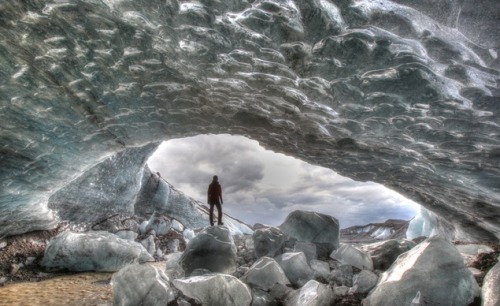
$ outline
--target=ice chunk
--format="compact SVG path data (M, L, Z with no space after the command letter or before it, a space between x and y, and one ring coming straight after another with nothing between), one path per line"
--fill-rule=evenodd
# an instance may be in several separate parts
M366 269L373 270L373 262L369 254L347 244L342 243L339 248L331 253L330 257L344 264L348 264L353 266L359 269Z
M209 226L196 235L194 238L189 241L185 250L180 260L180 264L183 268L187 276L194 270L200 268L207 269L213 272L230 273L234 272L236 269L236 258L237 250L233 239L228 229L223 226Z
M334 294L333 290L325 285L318 282L314 280L310 280L301 288L292 293L285 301L285 306L301 306L305 305L310 306L326 306L333 305L334 299Z
M385 272L381 276L377 285L365 300L366 306L399 305L410 305L415 296L420 292L420 299L431 305L469 305L480 293L477 283L470 271L466 268L458 251L449 241L439 236L435 236L422 242L409 251L400 255L394 264Z
M240 279L247 284L253 287L258 287L264 290L268 291L277 283L285 285L290 284L290 282L286 276L282 268L274 259L264 256L255 262L251 267Z
M339 223L336 218L320 213L297 210L289 214L284 222L279 227L283 232L299 241L313 242L319 244L324 244L328 245L331 251L339 246Z
M491 268L486 275L483 281L482 294L482 305L492 305L496 306L500 305L500 261L496 265Z
M361 249L369 254L373 262L374 269L385 271L389 268L399 255L407 251L416 246L416 243L408 240L396 240L393 239L362 246Z
M314 273L312 269L311 269L303 252L293 252L291 253L285 253L280 255L275 258L276 260L282 268L285 274L292 284L300 287L310 280L314 277Z
M67 269L73 271L117 271L128 264L154 261L154 259L141 244L133 241L122 239L111 233L98 231L98 232L75 233L69 231L65 231L51 240L47 246L41 265L49 269L56 269L54 270Z
M196 300L203 305L214 305L237 306L249 306L252 300L250 288L245 284L233 276L225 274L209 274L211 275L196 276L173 280L172 284L185 295Z
M125 267L113 275L112 279L113 295L113 304L117 306L140 305L164 305L175 299L175 294L169 285L169 279L162 270L154 266L147 264L133 264Z
M257 257L265 256L269 256L273 257L281 252L281 248L285 240L285 236L283 232L279 228L273 227L266 227L264 228L260 228L254 231L253 235L254 247L255 253Z

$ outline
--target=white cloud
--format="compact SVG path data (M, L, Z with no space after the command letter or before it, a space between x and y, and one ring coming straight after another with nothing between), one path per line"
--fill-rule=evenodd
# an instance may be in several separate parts
M163 143L148 161L150 168L161 173L163 177L178 189L203 203L206 199L206 190L213 175L218 175L223 188L224 212L250 224L263 223L274 225L280 225L289 213L296 209L310 210L332 215L339 219L342 228L354 225L362 225L372 222L381 222L387 219L410 219L415 215L419 205L405 198L397 193L378 184L357 182L339 175L332 170L311 165L291 157L265 150L257 142L241 136L221 135L201 135L195 137L171 140Z

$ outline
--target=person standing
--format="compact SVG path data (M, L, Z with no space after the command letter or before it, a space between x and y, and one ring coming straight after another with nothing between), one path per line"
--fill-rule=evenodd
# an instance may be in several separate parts
M223 202L222 195L222 189L220 184L219 184L217 175L213 175L213 179L208 188L207 195L207 201L210 207L210 212L209 210L210 216L209 215L210 221L210 225L214 225L213 219L213 215L214 205L217 207L218 215L218 225L223 225L222 220L222 206Z

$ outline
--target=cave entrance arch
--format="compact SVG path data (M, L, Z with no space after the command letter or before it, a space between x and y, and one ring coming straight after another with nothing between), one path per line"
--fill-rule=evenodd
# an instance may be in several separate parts
M175 139L163 142L148 160L147 164L151 171L160 173L162 177L178 189L202 203L206 203L206 188L213 175L218 175L224 189L224 212L249 224L261 223L276 226L282 223L290 212L297 209L314 211L331 215L339 219L341 228L396 219L411 220L416 214L420 205L381 185L371 182L358 182L340 175L330 169L312 165L292 157L265 149L257 142L246 137L226 134L217 135L200 135L192 137Z

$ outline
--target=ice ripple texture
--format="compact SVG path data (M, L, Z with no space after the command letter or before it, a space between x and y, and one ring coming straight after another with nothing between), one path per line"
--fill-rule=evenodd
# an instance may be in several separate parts
M500 140L499 113L498 4L494 1L449 1L436 4L430 1L344 0L238 0L218 1L136 0L34 1L4 0L0 5L0 166L0 236L53 226L53 214L46 204L50 195L99 162L128 147L137 147L167 139L210 133L227 133L244 135L259 141L265 147L329 168L354 179L375 181L406 195L441 217L441 224L454 236L498 240L500 236Z

